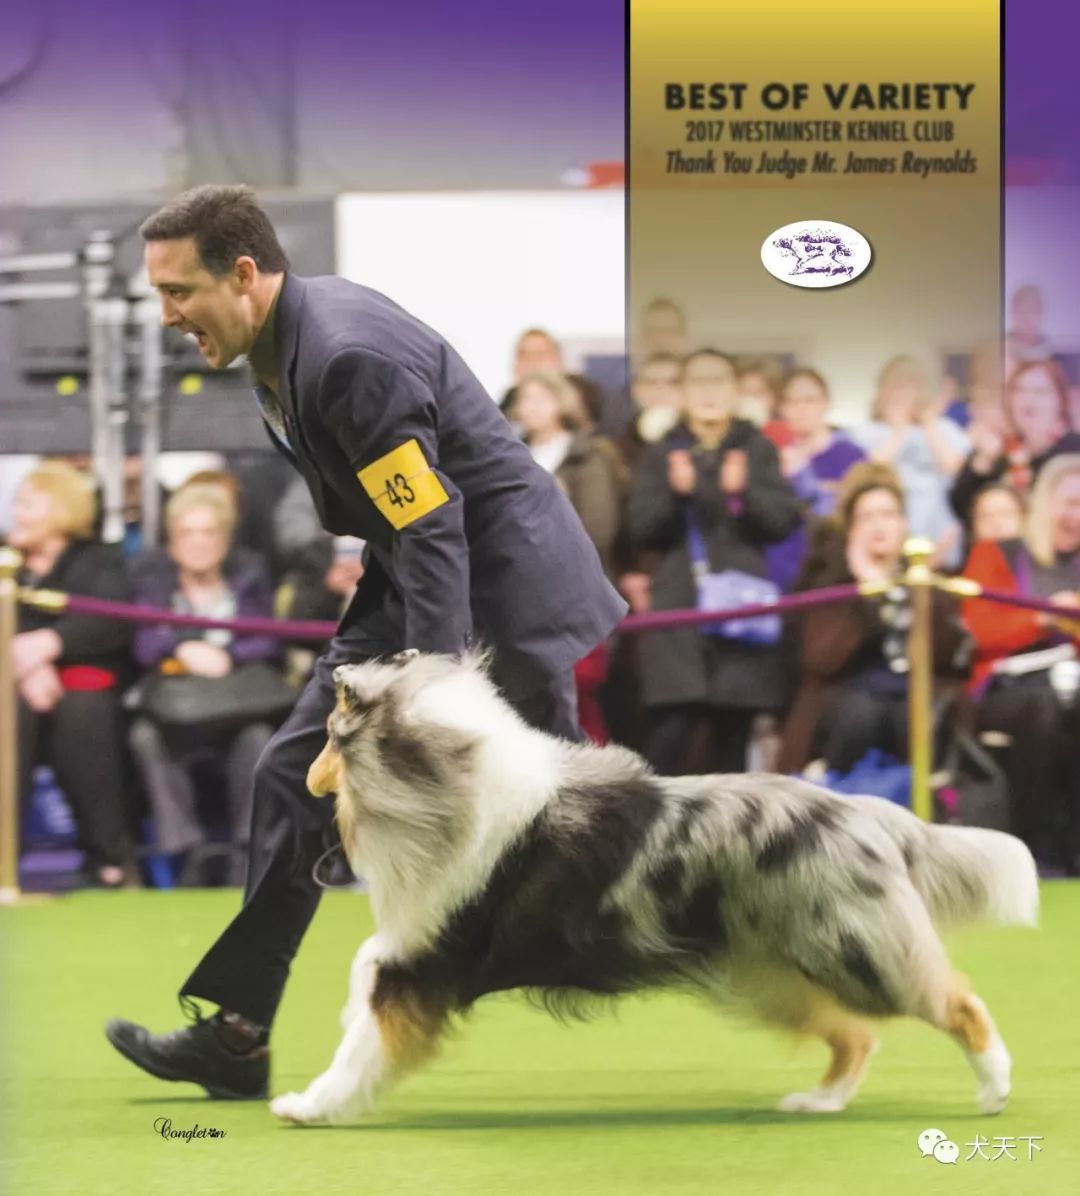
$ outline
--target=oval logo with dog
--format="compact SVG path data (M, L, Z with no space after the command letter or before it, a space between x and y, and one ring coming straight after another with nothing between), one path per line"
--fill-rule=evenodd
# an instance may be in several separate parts
M817 289L840 286L855 280L870 267L872 256L870 244L861 233L847 225L825 220L803 220L783 226L767 236L761 247L761 262L772 276L792 286Z

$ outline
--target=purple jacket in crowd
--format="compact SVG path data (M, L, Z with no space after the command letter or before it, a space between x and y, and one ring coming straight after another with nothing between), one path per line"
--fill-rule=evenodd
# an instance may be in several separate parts
M223 569L224 578L236 599L236 617L271 617L274 613L273 591L267 570L259 558L247 549L237 547L229 555ZM132 566L132 590L137 604L173 610L173 598L179 584L177 566L165 550L159 549L143 555ZM155 668L173 653L181 641L205 637L207 633L198 629L160 624L141 624L135 636L133 650L136 661L145 668ZM279 654L279 642L272 636L235 634L225 647L235 663L276 660Z

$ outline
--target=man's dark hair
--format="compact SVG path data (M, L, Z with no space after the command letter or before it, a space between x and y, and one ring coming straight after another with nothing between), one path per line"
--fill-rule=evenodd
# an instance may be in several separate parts
M828 397L830 393L828 383L820 372L810 367L796 367L784 375L779 388L781 393L794 381L801 378L807 378L822 390Z
M140 233L147 242L193 237L202 264L213 276L222 277L231 271L237 258L249 255L262 273L281 273L289 269L289 261L279 242L270 219L258 203L252 188L245 186L204 185L185 192L150 216L140 227Z
M693 361L700 358L710 358L724 361L730 366L733 373L737 375L738 371L736 360L732 355L712 347L702 347L691 352L683 358L682 362L684 374L687 366Z
M640 363L638 373L652 365L660 364L682 366L682 358L676 354L668 352L657 352L649 355Z
M648 302L643 310L643 315L661 311L672 311L678 314L685 327L685 314L680 305L668 297L661 296L654 298Z

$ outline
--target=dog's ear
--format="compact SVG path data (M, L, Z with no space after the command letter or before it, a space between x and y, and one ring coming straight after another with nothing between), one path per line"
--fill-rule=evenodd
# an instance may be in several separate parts
M350 713L360 713L370 708L372 704L371 696L364 691L359 683L357 666L341 665L333 670L332 677L339 706Z
M463 655L461 659L462 664L485 676L491 677L494 665L494 651L490 646L483 643L477 643L470 646Z
M391 657L389 663L396 665L405 665L417 659L420 655L420 651L416 648L403 650Z

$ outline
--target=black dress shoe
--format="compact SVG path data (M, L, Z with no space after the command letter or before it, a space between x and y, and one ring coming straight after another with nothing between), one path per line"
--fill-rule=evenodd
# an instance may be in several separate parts
M213 1019L200 1017L193 1025L161 1035L150 1034L145 1028L121 1019L110 1020L105 1027L105 1033L112 1045L125 1057L150 1074L162 1080L191 1082L202 1086L211 1097L221 1099L267 1099L269 1092L270 1051L267 1045L257 1046L242 1054L232 1051L219 1039Z

